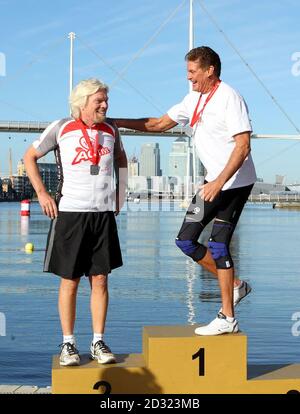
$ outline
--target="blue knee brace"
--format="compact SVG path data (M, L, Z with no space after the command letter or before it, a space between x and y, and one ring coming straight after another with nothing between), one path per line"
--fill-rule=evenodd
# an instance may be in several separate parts
M209 241L208 244L208 248L210 251L214 260L220 259L222 257L228 256L228 249L226 244L221 242Z
M184 254L188 255L193 254L197 247L192 240L180 240L176 239L175 242L178 248L179 247L181 249Z
M217 269L228 269L233 267L233 262L229 250L229 244L233 230L233 226L229 223L215 222L213 226L212 233L210 238L208 242L208 248L211 253L213 258L215 261Z
M206 253L206 247L197 242L190 240L181 240L177 238L175 241L176 245L180 248L182 252L193 259L193 260L198 262L200 260L204 257Z

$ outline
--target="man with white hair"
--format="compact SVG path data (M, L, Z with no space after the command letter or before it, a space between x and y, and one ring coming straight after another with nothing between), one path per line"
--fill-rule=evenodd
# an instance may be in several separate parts
M116 126L106 116L108 105L108 86L96 79L88 79L80 82L73 90L70 97L70 102L72 117L52 122L27 151L24 158L27 173L35 190L43 212L52 219L48 238L43 271L53 273L61 277L58 306L63 335L63 341L61 345L60 364L64 366L79 365L80 359L76 344L74 333L77 291L81 276L88 275L91 288L91 299L90 303L94 336L91 345L91 357L103 364L116 362L115 357L103 340L108 304L108 295L107 278L112 269L122 266L122 260L115 217L123 205L127 173L127 158ZM46 190L38 169L37 160L54 149L58 171L59 185L54 200ZM116 176L116 189L114 185L113 169Z

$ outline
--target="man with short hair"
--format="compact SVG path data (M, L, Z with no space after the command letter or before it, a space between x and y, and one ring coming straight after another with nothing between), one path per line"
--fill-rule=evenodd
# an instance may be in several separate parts
M105 117L108 107L108 86L96 79L88 79L80 82L73 90L70 97L72 117L59 120L51 123L27 151L24 158L27 173L35 190L43 212L52 219L45 256L44 271L53 273L61 277L58 306L63 334L63 341L61 347L60 364L64 366L79 365L80 359L75 340L74 331L77 291L81 276L88 275L91 288L91 299L90 303L94 335L91 345L91 357L103 364L115 362L115 357L103 339L108 305L108 288L107 283L108 275L113 269L122 266L122 260L115 217L121 208L124 200L127 172L127 158L117 128L113 122ZM43 183L38 169L37 160L54 149L58 168L59 184L55 200L49 195ZM113 173L115 168L117 187L115 191Z
M210 324L196 329L195 333L201 335L215 335L238 332L238 323L234 316L234 306L252 290L248 283L235 278L233 261L229 249L229 244L241 213L256 180L255 170L250 151L250 135L252 131L246 105L242 97L228 85L220 80L221 62L217 53L207 46L203 46L191 50L186 56L188 80L192 82L193 91L186 96L181 103L174 106L164 115L159 118L127 119L115 119L118 126L142 131L159 132L165 131L179 124L190 125L193 129L193 137L197 153L207 172L204 183L191 202L176 240L176 245L188 256L218 277L221 293L222 307L217 316ZM207 247L197 241L205 226L214 219L211 235Z

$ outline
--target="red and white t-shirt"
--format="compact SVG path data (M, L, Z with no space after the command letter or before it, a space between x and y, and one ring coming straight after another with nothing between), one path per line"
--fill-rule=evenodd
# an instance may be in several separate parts
M80 128L80 124L72 118L67 118L53 122L47 127L38 140L33 142L34 148L43 155L53 150L55 153L59 176L59 211L93 212L94 211L113 211L115 208L114 201L115 197L115 185L113 175L114 159L119 152L123 150L121 139L117 130L109 122L104 122L100 124L96 124L90 128L83 124L90 138L91 142L94 148L94 141L98 139L99 147L99 175L91 175L90 170L92 163L92 154Z

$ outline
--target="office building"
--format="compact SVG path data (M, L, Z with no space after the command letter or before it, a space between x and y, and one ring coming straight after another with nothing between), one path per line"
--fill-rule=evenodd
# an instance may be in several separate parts
M183 178L187 176L188 146L188 141L184 138L180 137L174 141L172 145L172 149L169 155L169 177L179 177ZM195 177L197 181L202 174L203 176L203 170L202 165L197 155L195 155ZM189 161L189 176L192 177L193 167L193 158L191 149L190 148Z
M22 159L18 162L17 167L17 176L26 176L25 164L24 163L23 159Z
M58 183L58 174L57 167L56 163L37 163L44 185L45 183L46 190L50 193L55 193L57 189Z
M162 174L160 166L160 151L158 143L144 143L141 148L140 167L140 175L146 177L161 176Z
M130 177L134 176L138 176L139 174L139 164L138 159L134 156L133 156L129 159L128 164L128 176Z

